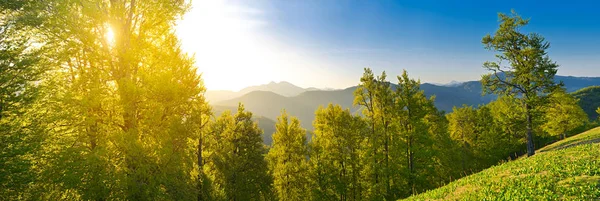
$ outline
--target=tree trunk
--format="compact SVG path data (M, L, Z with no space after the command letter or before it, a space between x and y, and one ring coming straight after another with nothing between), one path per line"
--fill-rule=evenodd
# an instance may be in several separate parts
M464 136L464 131L461 131L461 137L463 141L463 155L461 167L463 174L465 174L466 177L466 165L467 151L468 151L466 147L466 142Z
M388 200L392 200L393 199L392 197L390 177L390 172L389 157L390 159L389 152L389 144L390 140L387 132L387 125L385 125L386 127L384 127L385 145L385 163L386 165L385 170L386 182L386 197Z
M527 150L528 156L532 156L535 154L535 150L533 138L532 127L532 121L531 108L529 104L527 103L525 103L526 114L527 118Z
M204 192L203 189L204 188L203 183L204 176L203 171L203 167L202 148L202 135L199 136L198 143L197 151L198 157L197 159L198 167L199 174L198 179L198 198L197 196L198 201L200 201L204 200L203 193Z
M412 144L412 137L409 137L407 145L407 150L408 168L408 185L410 189L411 195L415 194L414 193L414 189L413 172L413 159Z

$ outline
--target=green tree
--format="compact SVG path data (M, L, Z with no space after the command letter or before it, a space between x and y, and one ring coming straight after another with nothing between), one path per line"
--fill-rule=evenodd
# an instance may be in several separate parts
M546 123L543 124L542 127L545 131L554 136L559 135L563 138L566 138L566 133L569 131L585 124L588 119L587 114L583 110L578 104L578 100L572 96L566 93L565 89L556 89L553 93L549 94L549 102L546 106L545 111L545 115Z
M453 139L457 141L460 146L460 156L461 172L466 173L470 168L476 166L472 163L475 163L474 154L472 150L477 146L476 141L478 136L477 125L478 118L477 114L477 110L470 106L462 105L464 106L459 108L453 107L452 113L448 114L447 117L449 121L449 129L450 135Z
M598 113L599 115L599 119L600 121L600 107L598 107L598 110L597 108L596 113Z
M466 105L460 108L453 108L453 112L447 115L450 124L449 129L452 138L457 141L460 146L461 174L465 175L482 170L496 164L501 160L506 158L512 152L510 139L500 126L499 121L494 117L492 109L489 105L480 105L477 109Z
M192 106L192 111L190 117L189 122L193 122L187 129L195 131L197 139L196 150L196 168L193 172L198 174L194 175L197 181L197 201L210 200L210 181L207 175L204 171L205 157L205 153L206 145L205 141L209 134L208 129L210 121L210 117L212 116L212 108L208 104L203 95L202 96L198 96L196 102Z
M526 126L527 118L526 120L525 110L522 106L520 100L512 96L500 96L498 99L486 105L489 109L496 126L496 138L494 141L501 144L499 147L498 153L503 153L503 155L508 155L515 158L523 154L522 150L524 150L527 142L526 139L527 131L521 128ZM540 119L537 115L535 119Z
M278 120L276 126L276 131L273 135L273 144L269 151L268 156L271 171L273 175L274 183L274 189L279 200L305 200L306 194L309 190L308 169L307 159L308 153L306 135L306 130L300 127L300 122L297 118L293 117L289 119L287 114L284 110Z
M529 20L522 18L513 11L511 15L499 14L500 26L494 35L487 35L481 40L486 49L501 52L496 55L498 62L484 62L483 67L493 73L483 75L481 81L484 88L484 93L493 93L503 95L517 95L520 99L525 110L527 136L527 151L529 157L535 154L534 139L533 129L534 129L533 120L534 112L541 106L540 95L545 92L550 92L557 86L554 82L554 75L556 74L558 65L549 58L546 51L551 46L541 35L534 33L527 34L521 33L521 28L528 24Z
M423 189L418 189L421 191L445 185L460 175L460 168L458 168L456 161L458 161L457 154L457 144L452 139L448 130L449 123L444 111L437 110L430 113L423 119L428 128L427 130L429 134L428 138L432 142L427 145L426 144L429 157L424 159L426 169L423 179L426 185L423 185ZM431 107L434 105L428 105Z
M398 85L393 85L387 81L385 72L380 76L375 77L371 70L367 68L356 91L354 103L362 108L367 128L367 132L363 157L364 170L362 176L366 188L364 198L375 200L387 199L391 200L409 196L444 183L451 177L453 171L440 164L448 165L452 164L452 160L444 160L454 145L447 132L447 122L442 112L438 111L433 104L434 98L428 99L420 88L420 83L409 78L406 70L398 79ZM395 92L391 89L395 87Z
M50 57L52 71L40 85L46 91L43 99L48 138L42 150L37 171L48 182L38 185L45 199L85 199L94 200L117 199L144 200L148 199L171 200L187 200L196 198L196 179L192 175L196 174L196 146L203 120L210 114L198 111L206 106L203 96L204 88L194 66L194 61L182 51L173 29L174 22L190 7L186 1L175 1L170 3L132 0L98 1L78 0L73 1L50 1L44 3L43 12L38 15L45 19L36 39L46 46L45 56ZM109 32L114 32L114 38L109 38Z
M203 151L207 152L207 157L204 170L211 181L206 183L212 183L211 192L211 197L206 198L209 200L268 200L272 199L272 177L269 175L267 163L265 159L266 150L261 137L262 131L252 119L252 112L246 112L242 104L239 104L237 113L233 116L227 111L218 118L215 123L211 124L210 134L206 136L207 148Z
M392 141L397 133L393 127L392 118L394 107L394 95L390 84L386 79L386 75L384 71L380 76L375 77L370 68L364 68L365 72L361 78L360 83L354 93L354 104L363 107L362 111L370 131L368 137L365 163L366 167L364 180L368 183L365 197L368 199L379 200L384 199L393 200L399 197L398 193L402 188L400 182L392 180L403 180L399 166L402 162L396 160L401 160L400 154L397 150L402 148L394 146L399 144Z
M313 184L312 197L313 200L359 200L364 199L365 186L361 181L362 164L360 160L365 128L367 128L362 119L351 115L349 110L344 110L338 105L329 104L327 108L320 107L316 112L315 120L313 124L315 129L310 146L310 158L311 176Z
M33 109L40 96L39 88L35 83L40 81L46 69L41 53L43 48L30 47L34 40L30 37L35 31L34 27L28 26L27 21L32 19L24 9L33 9L21 1L9 2L2 1L0 7L0 128L0 200L33 199L27 195L28 185L35 182L34 165L35 161L31 159L37 152L44 136Z
M395 115L393 120L397 123L399 133L401 134L395 142L400 143L404 143L405 172L407 185L408 195L412 195L433 187L432 182L427 180L428 176L435 170L431 167L435 160L437 153L429 147L435 144L433 134L430 129L436 121L427 121L431 118L440 115L434 105L435 96L428 99L420 88L420 82L409 78L408 74L405 69L402 75L397 77L398 81L398 85L396 89L395 110Z

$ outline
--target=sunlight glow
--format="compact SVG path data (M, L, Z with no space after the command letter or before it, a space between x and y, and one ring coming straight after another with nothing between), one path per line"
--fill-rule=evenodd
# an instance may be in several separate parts
M263 11L234 4L229 1L215 0L194 0L192 9L177 24L176 33L182 42L182 47L184 51L195 55L196 64L206 86L210 90L238 90L247 86L265 84L271 81L290 81L295 84L304 84L290 78L306 77L311 73L318 74L320 70L310 69L310 60L300 55L299 51L278 42L277 38L265 32L269 25L265 19Z
M110 25L105 25L105 34L104 36L107 42L110 47L113 47L115 43L115 34L113 30Z

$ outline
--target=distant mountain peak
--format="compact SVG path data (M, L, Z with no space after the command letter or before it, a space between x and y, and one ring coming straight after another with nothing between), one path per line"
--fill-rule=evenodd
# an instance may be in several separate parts
M254 86L247 87L239 91L238 94L240 96L248 93L254 91L268 91L284 96L289 97L298 95L306 91L306 89L297 86L289 82L285 81L275 82L276 81L272 81L270 82L262 85Z
M464 81L459 81L453 80L447 83L428 83L430 84L439 86L454 87L458 86L466 82Z
M446 86L457 86L465 82L453 80L448 83L444 85Z

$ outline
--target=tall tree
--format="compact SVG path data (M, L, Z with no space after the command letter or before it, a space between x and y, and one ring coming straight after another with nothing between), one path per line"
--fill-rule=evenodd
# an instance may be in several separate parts
M451 137L459 143L460 147L460 156L461 172L466 173L470 168L474 166L473 163L475 162L473 154L473 149L476 145L477 135L478 134L477 129L477 111L471 106L462 105L464 106L459 108L453 107L452 113L448 114L447 117L449 121L449 130Z
M527 130L522 129L526 126L527 119L525 113L525 108L523 108L520 100L512 96L501 96L496 100L491 102L484 107L490 108L489 109L497 130L494 142L498 143L502 146L497 147L496 151L504 155L508 155L514 159L526 152L522 150L526 150L526 140ZM537 114L534 119L541 119ZM507 158L505 156L501 159Z
M310 160L311 174L313 185L312 200L360 200L364 199L366 187L360 180L360 175L362 170L362 166L360 158L361 154L361 147L364 137L364 129L367 128L361 118L357 117L351 115L349 110L344 110L338 105L329 104L327 108L320 107L316 112L316 117L313 124L315 128L314 135L311 142Z
M428 154L424 156L425 170L423 176L424 185L423 185L422 189L418 189L420 193L425 190L445 185L446 184L456 178L460 175L459 169L456 163L457 144L452 139L448 130L448 120L445 115L445 112L434 109L433 103L428 105L431 109L431 112L423 120L428 128L427 130L429 134L428 138L431 143L426 143L425 147L427 150Z
M211 126L211 132L207 139L208 146L206 150L208 158L204 168L214 186L209 200L268 200L272 199L272 177L269 175L267 163L265 159L266 150L261 137L262 131L252 119L252 113L245 110L242 104L239 104L237 113L233 116L228 112L224 112Z
M204 171L205 155L204 149L206 148L205 140L210 133L208 131L208 126L210 122L210 118L212 115L212 108L208 104L206 100L203 95L198 97L197 101L192 106L192 110L189 121L191 127L186 128L195 131L196 135L193 137L197 137L196 152L196 163L197 173L196 177L197 183L196 190L197 188L197 201L210 200L210 183L209 179Z
M117 0L105 1L78 0L74 1L51 1L44 3L44 11L40 15L47 19L40 28L41 32L36 38L49 47L47 52L54 68L47 80L39 85L46 87L47 95L44 99L48 113L45 117L49 126L48 133L49 137L40 160L40 175L49 180L48 185L40 185L49 192L45 195L71 196L94 200L118 199L142 200L147 199L176 200L196 198L195 188L197 183L193 177L196 160L195 145L199 137L200 120L209 114L197 111L205 104L203 96L204 88L194 66L194 61L186 54L182 52L173 28L176 21L190 7L186 1L159 2L153 1Z
M394 120L398 125L398 130L401 134L400 138L394 141L404 143L405 172L407 184L408 195L415 194L426 189L429 182L424 179L432 170L430 167L431 160L435 155L430 148L434 143L429 129L432 125L427 122L427 119L438 114L437 110L433 104L435 97L428 99L420 88L420 82L410 78L406 70L404 70L402 75L397 77L398 81L398 85L396 89L395 110L395 114Z
M401 182L395 182L391 180L401 179L400 168L396 167L401 163L397 161L400 157L394 154L400 154L394 150L400 149L394 144L392 135L397 134L392 127L392 118L394 106L394 95L390 84L386 79L386 75L384 71L380 76L375 77L370 68L364 68L365 71L360 80L360 84L354 92L354 104L363 107L363 113L370 129L370 133L367 137L367 141L368 151L366 165L368 175L365 179L369 182L366 198L371 199L386 199L391 200L398 197L398 193L402 187L400 186Z
M534 127L532 118L535 112L541 104L540 101L540 95L545 92L549 93L557 86L554 82L554 77L557 71L558 65L549 58L546 51L551 45L540 35L535 33L525 34L521 32L521 28L528 24L529 20L524 19L513 11L511 15L500 13L499 18L500 24L498 29L494 35L487 35L481 40L486 49L499 52L495 57L499 60L495 62L484 62L483 67L488 70L493 72L489 74L483 75L481 81L484 89L484 93L493 93L503 95L517 95L520 99L525 110L527 135L527 151L529 157L535 154L534 139L533 131Z
M546 122L542 126L543 129L551 135L559 135L563 138L565 138L567 132L580 126L585 124L588 119L587 114L583 110L578 104L578 100L572 96L566 93L565 89L560 88L554 91L553 93L549 94L549 99L548 103L545 108L545 116Z
M299 120L294 117L290 119L284 109L278 120L276 127L276 131L273 135L273 144L269 151L268 156L271 171L273 175L274 183L274 189L279 200L305 200L306 194L309 190L308 169L307 159L308 155L306 136L306 130L301 128Z

